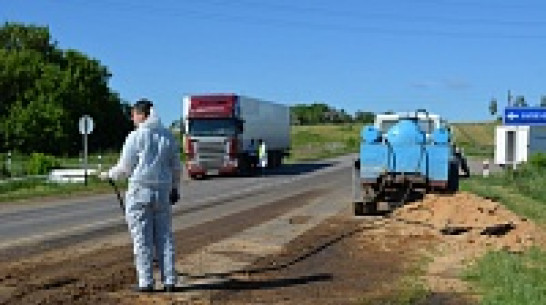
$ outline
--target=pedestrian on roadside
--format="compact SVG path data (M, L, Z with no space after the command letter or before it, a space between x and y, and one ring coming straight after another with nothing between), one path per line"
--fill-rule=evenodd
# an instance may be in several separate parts
M267 148L265 142L261 139L259 139L258 143L258 161L260 169L260 173L263 177L265 170L265 169L268 165L268 159Z
M116 180L128 177L128 188L126 196L125 216L133 241L138 283L133 289L138 292L154 292L153 265L154 250L157 255L164 291L173 293L177 279L175 267L175 249L172 231L172 209L171 204L179 200L180 170L179 146L178 142L169 130L163 127L159 119L152 108L153 104L149 100L141 99L132 106L131 117L136 128L126 138L118 163L108 171L100 174L101 179L111 179Z

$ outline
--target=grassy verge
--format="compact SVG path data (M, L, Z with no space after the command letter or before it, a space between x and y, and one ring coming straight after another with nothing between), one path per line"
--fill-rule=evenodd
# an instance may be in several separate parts
M291 134L291 155L287 161L290 162L312 160L318 160L337 156L358 151L360 142L359 137L362 124L344 124L342 125L299 126L292 127Z
M36 198L40 198L40 200L49 197L58 198L69 197L75 194L81 195L88 194L94 194L109 193L113 192L112 188L107 182L101 181L95 178L90 178L87 186L81 183L66 183L62 184L54 183L50 183L41 179L32 179L17 181L13 181L0 184L0 203L21 203L24 199L28 202L33 202L29 199ZM126 182L121 181L117 183L121 189L126 187Z
M540 169L522 169L521 171L515 172L508 172L500 174L487 178L477 176L467 179L461 181L461 189L471 192L483 197L490 198L501 203L510 210L519 215L530 219L540 224L546 224L546 193L542 186L546 184L546 176Z
M492 158L494 151L494 135L497 122L490 121L492 122L474 123L458 123L452 125L455 139L458 146L463 148L465 155L473 157Z
M467 269L463 276L465 280L472 282L483 297L481 304L546 304L546 262L546 251L535 247L522 254L509 253L505 251L493 251L486 254ZM543 168L530 165L526 165L517 171L510 171L488 178L474 177L462 182L461 188L484 197L489 197L503 204L509 209L519 215L527 218L542 226L546 225L546 193L543 186L546 181L546 175Z
M515 254L501 251L489 252L466 271L463 277L466 280L475 283L483 296L481 303L487 305L515 305L517 304L536 305L546 304L546 263L545 252L537 248L533 248L522 254Z

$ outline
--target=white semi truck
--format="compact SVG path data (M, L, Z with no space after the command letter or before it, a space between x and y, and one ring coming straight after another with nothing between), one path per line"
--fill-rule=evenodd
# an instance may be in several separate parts
M268 154L268 167L280 166L284 156L288 155L290 146L290 112L288 106L280 104L234 94L198 94L183 97L183 120L185 131L184 147L186 158L186 168L189 176L193 178L219 174L230 174L245 173L250 171L251 161L248 150L251 140L255 141L257 150L259 140L265 141Z

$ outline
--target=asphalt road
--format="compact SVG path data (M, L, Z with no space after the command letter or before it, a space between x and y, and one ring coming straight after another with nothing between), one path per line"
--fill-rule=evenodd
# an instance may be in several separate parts
M293 189L298 189L299 184L302 191L316 185L320 179L321 183L328 182L328 176L330 172L342 172L341 175L349 175L348 168L351 163L352 156L346 156L319 163L291 164L269 171L263 177L215 177L203 180L184 180L182 184L182 199L174 208L173 213L177 216L183 215L187 218L192 212L200 221L211 220L217 215L223 215L246 208L250 209L262 203L251 201L253 195L268 192L272 193L271 197L281 197L284 193L283 189L289 186ZM11 207L0 209L0 251L15 247L23 247L30 244L58 239L71 235L76 235L80 238L93 238L92 231L99 235L114 230L121 231L126 230L122 212L113 191L111 195L105 195L67 200L56 202L38 203L21 207ZM238 198L245 202L228 208L223 203ZM184 223L192 222L191 216ZM173 223L177 223L176 218Z
M483 163L483 159L476 158L472 158L467 160L470 170L471 174L476 175L482 175L483 173L483 168L484 164ZM489 160L489 167L490 173L494 173L499 172L503 170L499 165L493 164L492 160Z
M173 211L176 216L184 216L182 223L186 224L214 219L217 215L224 215L243 209L249 209L263 203L252 200L253 195L270 192L272 197L281 196L285 193L284 188L289 185L293 188L307 189L319 182L324 183L331 179L340 179L335 176L327 177L331 171L341 171L349 177L353 156L345 156L319 163L311 163L286 165L278 169L268 171L264 177L215 177L203 180L184 180L182 184L182 198ZM68 236L76 236L80 239L91 238L113 231L126 232L125 222L114 192L112 194L52 202L38 203L26 206L14 206L0 209L0 251L7 249L50 240L55 240ZM469 160L469 166L473 174L482 174L482 160ZM224 204L235 199L248 199L236 203ZM500 167L491 167L492 172L500 170ZM318 181L316 176L322 176ZM196 219L191 217L192 212ZM175 218L174 225L178 224Z

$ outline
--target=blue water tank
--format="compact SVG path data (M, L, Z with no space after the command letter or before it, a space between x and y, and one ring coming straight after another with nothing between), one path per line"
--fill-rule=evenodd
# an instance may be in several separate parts
M433 142L436 144L446 144L450 142L450 138L451 138L450 132L447 128L443 127L438 127L440 128L435 129L432 135Z
M403 119L389 129L387 133L386 138L390 143L395 145L400 144L409 145L416 144L420 145L425 143L426 137L424 133L420 129L415 120L409 119Z
M376 127L372 126L364 126L361 132L361 136L363 141L367 143L372 143L380 141L381 134L379 130Z

